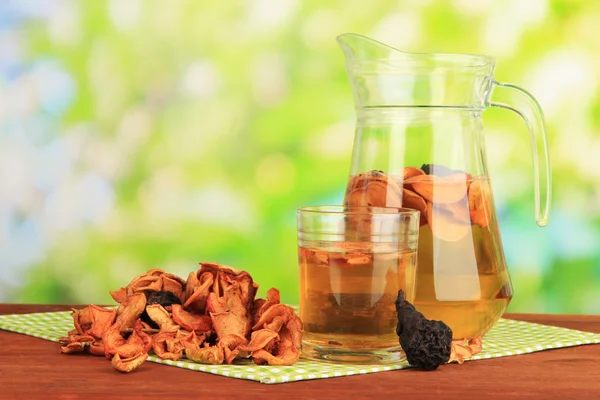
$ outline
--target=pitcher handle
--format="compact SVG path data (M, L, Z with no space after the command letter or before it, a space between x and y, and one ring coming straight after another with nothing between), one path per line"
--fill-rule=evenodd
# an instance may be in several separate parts
M534 187L536 222L541 227L548 225L551 197L551 175L548 145L543 112L538 102L529 92L515 85L495 81L493 86L509 89L511 97L510 104L520 104L520 107L517 108L505 103L491 102L491 106L510 110L518 114L525 122L528 128L530 135L534 173Z

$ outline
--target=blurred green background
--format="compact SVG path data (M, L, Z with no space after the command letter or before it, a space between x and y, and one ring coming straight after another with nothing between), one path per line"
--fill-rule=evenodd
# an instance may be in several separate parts
M261 285L261 296L273 285L282 290L282 301L297 302L296 207L341 202L349 170L354 130L354 104L335 37L345 31L364 34L406 51L483 53L497 58L496 79L522 85L536 96L545 110L553 165L553 207L548 228L538 228L534 223L532 165L527 130L518 117L502 109L484 112L489 168L492 177L502 236L515 292L510 312L600 313L600 24L599 0L547 0L359 1L248 0L214 2L191 0L36 1L4 0L0 2L0 302L111 302L108 292L150 268L160 268L185 276L201 261L213 261L248 270Z

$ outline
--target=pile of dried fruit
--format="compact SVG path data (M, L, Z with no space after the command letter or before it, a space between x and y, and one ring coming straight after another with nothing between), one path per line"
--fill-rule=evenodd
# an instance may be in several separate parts
M345 202L347 206L404 207L419 210L421 214L421 225L428 224L433 234L440 239L451 241L457 240L465 236L469 231L471 224L476 224L483 228L488 226L491 215L490 211L491 190L488 178L484 176L474 177L467 173L432 164L424 164L421 168L413 167L405 167L402 177L393 177L380 171L371 171L354 176L349 181Z
M91 305L82 310L73 310L74 329L65 337L60 339L62 353L87 352L91 354L107 356L117 370L125 372L132 371L146 360L151 349L161 359L178 360L184 356L196 362L210 364L232 363L235 359L250 358L257 364L280 365L291 365L299 359L303 324L291 307L280 303L279 291L274 288L269 290L267 299L254 299L258 286L247 272L212 263L200 263L200 268L195 272L191 272L186 282L178 276L155 269L135 278L125 287L111 293L112 298L120 304L115 310Z

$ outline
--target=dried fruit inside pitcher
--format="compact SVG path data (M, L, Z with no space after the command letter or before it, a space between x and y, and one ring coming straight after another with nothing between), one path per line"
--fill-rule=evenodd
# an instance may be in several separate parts
M415 305L427 318L446 322L452 329L455 340L477 338L485 334L501 316L513 296L508 272L505 267L497 224L494 215L490 180L486 175L474 176L467 172L433 164L425 164L420 167L413 166L405 167L399 176L373 170L350 177L344 201L347 206L404 207L419 210L421 215L417 263Z
M371 206L404 207L419 210L421 214L421 225L428 224L433 234L442 240L453 241L462 238L469 232L469 226L475 224L482 228L486 228L490 222L491 216L490 202L491 192L489 181L486 176L473 177L471 174L439 165L425 164L420 167L405 167L402 176L388 175L382 171L371 171L352 176L348 183L344 204L351 206Z

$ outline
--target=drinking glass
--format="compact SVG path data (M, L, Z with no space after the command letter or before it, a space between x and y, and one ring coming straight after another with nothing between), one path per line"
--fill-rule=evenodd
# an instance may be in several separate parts
M399 289L403 289L409 302L415 295L416 258L420 215L419 211L405 208L383 207L310 206L298 209L297 215L298 229L298 249L300 280L300 315L304 325L302 355L308 358L336 362L367 363L382 363L399 361L405 359L395 331L397 321L395 302Z

